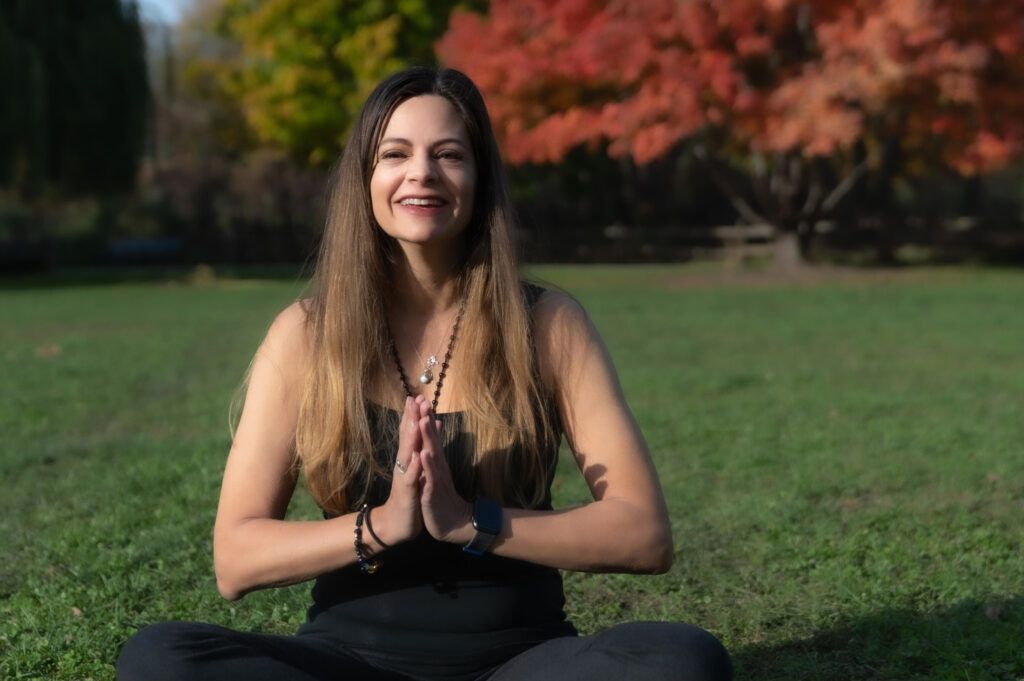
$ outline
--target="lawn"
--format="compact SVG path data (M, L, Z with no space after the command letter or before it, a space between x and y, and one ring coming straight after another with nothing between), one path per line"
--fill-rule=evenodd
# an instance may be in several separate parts
M535 274L570 290L586 305L616 360L628 398L651 445L672 513L677 561L664 577L567 574L568 612L584 632L631 619L673 619L697 623L718 635L734 655L739 679L904 679L937 680L1024 679L1024 271L967 268L821 274L789 280L691 265L685 266L543 268ZM118 645L145 623L169 619L200 620L267 632L291 633L304 617L308 585L257 593L231 604L218 597L212 575L210 538L221 472L229 444L228 406L253 351L275 312L299 294L302 284L288 280L218 280L194 285L172 279L160 282L44 287L0 286L0 475L4 489L0 510L0 679L110 679ZM555 504L574 504L587 498L578 475L566 459L555 481ZM315 518L313 505L300 494L288 514Z

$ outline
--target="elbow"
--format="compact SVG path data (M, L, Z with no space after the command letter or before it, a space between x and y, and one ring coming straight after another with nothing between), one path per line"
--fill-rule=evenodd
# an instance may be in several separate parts
M216 581L218 592L226 601L234 601L238 600L246 593L235 585L235 584L218 573Z
M234 601L239 600L243 594L240 590L235 589L230 586L225 584L220 580L218 580L217 585L220 594L226 601Z
M613 536L620 538L613 541L616 548L613 561L606 568L616 571L638 574L664 574L670 570L674 561L674 546L671 525L666 512L656 509L636 510L621 517L624 523Z
M674 560L674 547L671 533L667 531L660 534L649 543L646 549L642 569L642 573L658 575L667 573L672 567Z
M667 573L671 568L674 562L674 548L671 536L669 536L668 540L662 544L658 551L653 557L654 559L651 564L651 574L656 574L658 575Z
M215 572L217 588L220 595L226 600L231 601L235 601L241 598L244 594L244 590L240 587L236 578L221 564L223 561L215 561Z
M672 567L674 560L674 544L670 526L666 518L663 522L653 522L650 531L645 533L640 544L636 549L634 570L638 573L655 575L667 573Z
M225 600L235 601L243 597L246 592L236 565L230 559L230 552L226 551L215 540L214 547L214 570L218 592Z

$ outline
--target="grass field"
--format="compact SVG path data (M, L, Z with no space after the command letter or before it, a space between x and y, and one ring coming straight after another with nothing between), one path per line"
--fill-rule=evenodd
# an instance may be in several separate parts
M766 276L723 273L712 266L548 268L537 274L572 291L586 305L615 357L627 394L652 448L672 512L677 557L666 576L567 575L568 612L584 632L632 619L673 619L698 623L721 637L734 656L739 679L904 679L939 680L1024 679L1024 271L949 269L816 276L781 282ZM0 288L0 551L0 679L110 679L118 645L142 624L169 619L203 620L245 629L290 633L304 617L308 585L257 593L231 604L218 598L212 574L210 537L222 467L228 447L227 405L268 322L302 287L293 281L219 281L199 286L173 282ZM587 498L578 474L567 464L556 478L555 503L572 504ZM312 504L303 496L288 511L294 517L315 517Z

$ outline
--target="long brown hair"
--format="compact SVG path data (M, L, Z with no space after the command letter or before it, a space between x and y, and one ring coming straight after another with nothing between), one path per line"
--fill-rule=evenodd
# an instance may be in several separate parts
M473 214L465 232L464 258L457 283L466 303L453 362L458 361L466 405L463 423L474 444L474 492L523 506L536 506L544 498L559 436L553 422L550 396L541 383L530 334L530 316L516 264L509 196L503 167L482 96L467 76L455 70L416 67L396 73L376 87L361 111L333 177L326 225L306 306L312 353L297 424L296 451L313 498L327 511L340 514L365 503L372 479L391 474L373 455L374 441L367 412L367 390L376 375L392 365L386 316L388 278L400 256L396 243L375 224L369 189L380 139L395 108L409 98L428 94L445 97L459 112L471 142L477 173Z

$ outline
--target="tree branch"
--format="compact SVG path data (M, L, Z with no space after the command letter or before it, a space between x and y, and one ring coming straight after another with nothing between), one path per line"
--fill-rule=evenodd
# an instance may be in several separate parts
M869 156L862 160L829 194L822 202L820 207L822 212L827 212L833 209L838 202L852 189L863 175L867 172L868 162L874 156Z
M756 224L769 222L749 204L732 182L717 166L716 162L708 153L706 148L702 145L697 145L695 149L695 155L702 163L708 171L711 178L720 188L740 215L751 224Z

